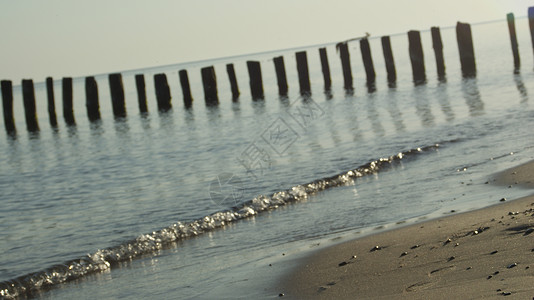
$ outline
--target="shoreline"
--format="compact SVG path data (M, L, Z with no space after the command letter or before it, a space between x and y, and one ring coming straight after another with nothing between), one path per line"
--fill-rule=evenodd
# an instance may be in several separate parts
M509 295L525 299L534 298L534 208L534 195L511 201L502 201L488 207L422 222L355 239L314 252L300 261L295 269L284 276L275 287L284 298L297 299L447 299L453 298L472 299L500 298ZM505 186L516 185L527 188L534 188L534 160L525 164L494 174L491 180L493 184Z

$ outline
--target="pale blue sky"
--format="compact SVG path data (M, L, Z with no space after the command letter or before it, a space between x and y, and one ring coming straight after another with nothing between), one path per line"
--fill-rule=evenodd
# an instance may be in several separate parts
M369 33L374 36L406 32L412 29L423 30L435 26L451 26L460 21L473 23L504 18L508 12L514 12L517 17L526 15L528 6L534 6L534 1L516 0L449 0L441 1L419 0L390 1L380 0L205 0L99 0L84 1L63 0L0 0L0 79L10 79L17 83L22 78L32 78L36 81L43 81L45 77L82 76L184 62L339 41Z

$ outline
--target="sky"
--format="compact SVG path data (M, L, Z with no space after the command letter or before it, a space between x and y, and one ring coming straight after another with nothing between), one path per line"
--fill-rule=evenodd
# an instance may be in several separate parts
M416 30L424 30L434 26L446 27L455 25L457 21L473 23L506 18L506 13L513 12L516 17L526 16L529 5L534 7L534 1L518 0L448 0L444 1L422 0L193 0L93 0L89 1L73 0L0 0L0 79L7 79L17 83L23 78L41 82L47 77L85 76L178 63L341 41L369 33L374 37Z

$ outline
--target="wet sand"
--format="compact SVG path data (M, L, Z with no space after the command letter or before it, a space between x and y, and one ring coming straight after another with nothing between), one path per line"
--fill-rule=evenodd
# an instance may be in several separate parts
M354 240L321 250L304 259L301 265L282 279L278 287L284 298L297 299L500 299L506 296L516 299L534 299L534 195L512 201L497 201L495 206L420 223ZM533 188L534 176L534 161L495 175L492 181L503 186L516 185Z

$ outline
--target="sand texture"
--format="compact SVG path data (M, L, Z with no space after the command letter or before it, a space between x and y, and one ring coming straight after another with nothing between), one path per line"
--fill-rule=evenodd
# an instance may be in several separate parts
M517 299L534 299L534 196L511 201L505 201L490 207L416 224L343 243L314 253L303 261L302 265L282 279L278 288L285 298L296 299L499 299L506 297ZM512 184L531 186L533 181L534 162L502 172L496 178L499 184L507 185Z

